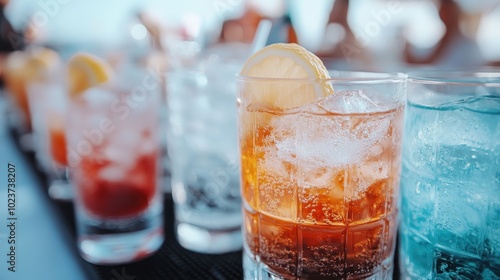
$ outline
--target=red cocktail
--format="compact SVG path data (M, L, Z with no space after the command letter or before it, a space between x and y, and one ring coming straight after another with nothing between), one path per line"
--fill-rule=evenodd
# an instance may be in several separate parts
M159 157L158 116L157 108L160 86L150 74L140 69L135 69L111 78L107 64L96 57L85 54L75 56L71 61L69 69L70 92L66 134L67 146L67 160L71 173L71 179L76 189L76 208L79 245L82 256L90 262L101 264L114 264L135 261L153 253L159 248L163 240L162 198L158 180ZM96 85L92 83L100 80L102 84Z

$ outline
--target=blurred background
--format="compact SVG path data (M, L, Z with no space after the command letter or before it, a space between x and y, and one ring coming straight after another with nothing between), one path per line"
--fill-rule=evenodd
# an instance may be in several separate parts
M65 58L79 50L93 51L101 54L123 49L133 53L149 52L151 48L168 53L171 58L178 58L182 54L189 55L211 45L223 42L235 42L252 43L260 19L272 19L273 26L268 42L297 42L322 57L329 68L335 69L398 70L417 67L452 69L498 65L500 60L500 0L424 0L402 1L372 0L317 0L313 1L293 0L113 0L106 1L90 0L85 1L67 0L1 0L2 9L1 26L1 50L4 54L33 45L40 45L55 49Z

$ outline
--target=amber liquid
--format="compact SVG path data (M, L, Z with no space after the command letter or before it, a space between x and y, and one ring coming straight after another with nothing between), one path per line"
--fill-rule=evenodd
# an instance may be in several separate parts
M26 83L25 79L18 73L14 74L10 74L5 77L5 86L10 94L14 104L22 115L22 120L26 126L26 130L31 131L31 115L28 100L28 96L25 83Z
M63 123L49 123L48 125L49 133L49 137L50 153L53 160L57 163L61 165L66 166L67 165L66 150L66 138Z
M257 261L265 265L266 269L287 279L358 279L391 273L397 223L397 202L400 166L400 151L403 110L403 106L385 112L354 115L296 113L292 115L251 111L240 109L240 135L242 167L242 193L244 200L244 229L246 240L245 250ZM351 139L347 145L355 145L358 140L361 144L349 153L346 146L337 146L338 142L332 141L336 131L348 131L351 135L344 134L344 140ZM322 142L327 144L316 152L310 152L311 157L301 155L303 150ZM320 162L328 157L321 155L323 147L325 154L342 158L341 152L346 152L349 159ZM286 137L294 139L284 151L290 154L284 159L280 158ZM296 128L282 129L296 123ZM322 130L331 131L325 134Z

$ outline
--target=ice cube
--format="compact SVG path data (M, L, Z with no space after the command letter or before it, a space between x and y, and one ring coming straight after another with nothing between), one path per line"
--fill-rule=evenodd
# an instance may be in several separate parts
M265 165L265 169L273 173L278 174L287 174L288 171L286 169L284 165L284 162L289 162L293 161L293 155L289 153L280 152L280 155L278 155L279 151L280 150L272 147L266 147L265 149L265 153L266 155L264 159L260 164Z
M437 243L444 248L448 248L470 255L478 257L482 256L483 246L483 239L484 225L486 224L487 202L488 193L479 193L476 184L470 183L464 183L448 182L443 180L439 182L436 191L435 228L434 237Z
M323 100L319 104L319 106L330 112L345 113L363 113L380 111L382 108L373 101L361 90L347 90L343 91L336 92Z
M84 95L83 93L83 96L84 100L88 103L89 107L98 106L109 105L116 97L108 90L106 90L102 88L97 87L93 87L87 90L86 90Z
M127 175L128 169L122 167L117 165L111 164L103 168L99 171L98 177L105 181L112 182L118 182L124 179Z
M466 256L457 256L456 252L438 249L436 253L435 267L436 271L436 279L482 279L480 273L481 267L485 264L481 264L480 258L473 258Z
M350 147L347 145L348 141L340 131L335 138L330 137L329 133L324 131L329 130L330 124L317 117L307 118L301 118L297 115L290 115L274 120L272 125L275 129L270 141L275 143L277 150L270 148L266 152L266 156L270 162L281 161L314 167L327 165L330 163L336 166L342 165L350 161L347 153L343 152ZM276 156L276 160L271 159Z
M148 137L143 137L139 145L139 149L141 154L148 154L152 153L158 148L157 141L151 136L146 136Z
M491 141L491 137L497 129L496 122L498 119L491 116L483 115L476 112L469 111L459 107L452 107L438 112L436 123L432 124L435 128L435 136L434 141L451 145L465 145L473 147L487 147Z
M301 186L307 187L311 186L312 187L330 187L333 181L337 178L339 174L338 170L331 168L319 167L304 166L301 171L300 178L299 178Z
M278 157L281 161L297 163L303 166L309 166L313 168L321 166L340 167L359 162L369 154L381 153L378 143L386 136L390 125L390 116L385 115L379 116L338 116L330 118L324 116L296 114L277 118L272 121L273 131L270 146L275 143L277 150L276 154L268 155ZM380 150L373 149L375 145Z
M141 127L136 124L130 124L130 129L125 127L118 129L114 134L110 135L110 144L118 147L124 151L128 151L130 152L136 150L136 148L140 146L142 136L140 130L133 129L133 127Z
M112 162L116 163L127 164L127 163L131 164L132 162L130 161L134 159L134 157L130 155L131 151L124 151L120 146L114 145L108 145L103 149L103 153L106 159Z
M375 162L368 162L358 166L354 167L352 171L351 177L356 179L356 185L352 185L352 190L350 190L351 197L348 198L355 199L361 197L363 193L367 191L367 189L378 181L385 180L389 178L389 170L390 168L387 163Z
M140 144L141 137L137 133L121 129L115 133L116 134L111 135L111 139L103 149L104 156L110 161L121 166L126 169L132 167L135 163L137 157L139 156L140 152L138 148Z

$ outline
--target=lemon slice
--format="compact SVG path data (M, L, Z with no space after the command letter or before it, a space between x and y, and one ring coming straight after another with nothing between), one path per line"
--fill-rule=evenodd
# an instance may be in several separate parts
M256 79L245 85L246 93L251 95L251 103L256 104L283 109L292 108L302 106L312 102L320 98L333 94L334 91L330 83L324 80L330 79L328 71L321 60L315 55L304 48L296 44L291 44L279 43L270 45L257 52L249 58L241 70L240 75L248 77L263 78L275 78L273 79Z
M74 97L79 95L87 89L106 82L110 80L112 74L111 68L107 62L93 55L85 53L80 53L75 55L68 61L68 73L69 91L70 95Z
M59 65L61 61L59 55L54 51L50 49L43 48L33 52L29 56L25 66L26 76L29 81L40 81L47 78L50 72L55 70L55 68Z

